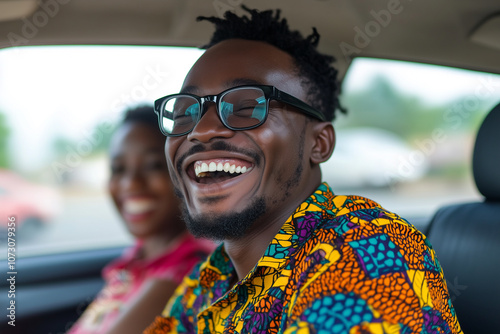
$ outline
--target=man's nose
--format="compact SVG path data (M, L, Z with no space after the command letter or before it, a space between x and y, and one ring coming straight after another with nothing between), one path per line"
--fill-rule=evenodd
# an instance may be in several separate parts
M215 103L210 102L203 104L203 110L205 111L199 121L188 135L188 140L196 140L202 142L208 142L214 138L228 138L234 136L234 131L227 128L222 122L218 115Z

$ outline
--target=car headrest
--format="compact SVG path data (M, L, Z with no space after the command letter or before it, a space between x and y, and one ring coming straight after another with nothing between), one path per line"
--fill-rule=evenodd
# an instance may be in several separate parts
M473 161L473 173L476 185L480 193L489 201L500 201L500 104L496 105L485 118L478 132L474 148Z

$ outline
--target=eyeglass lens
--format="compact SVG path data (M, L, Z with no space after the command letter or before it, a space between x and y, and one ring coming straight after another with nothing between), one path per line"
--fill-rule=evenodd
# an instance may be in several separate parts
M258 88L247 87L245 88L238 88L228 91L221 96L219 103L219 113L222 120L225 125L235 129L242 129L256 126L263 122L266 116L266 100L264 92ZM179 134L189 132L194 128L200 117L201 110L201 106L199 102L196 98L186 95L180 96L170 99L164 105L162 121L162 126L167 133L174 134Z

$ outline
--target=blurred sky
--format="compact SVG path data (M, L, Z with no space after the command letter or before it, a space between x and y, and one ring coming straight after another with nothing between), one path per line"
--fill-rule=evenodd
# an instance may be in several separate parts
M454 100L460 97L464 97L475 94L476 89L485 85L485 73L440 66L399 61L378 59L360 58L354 60L353 64L346 76L344 87L345 91L356 89L360 89L370 84L370 81L375 77L381 75L385 76L394 86L400 92L420 98L424 103L433 104L444 104ZM486 75L497 84L496 95L498 96L500 92L500 75Z
M117 119L125 107L143 102L150 103L158 98L178 91L185 75L195 60L201 55L203 51L193 48L149 47L132 47L53 46L49 47L28 47L0 50L0 112L6 114L9 125L13 130L10 139L10 151L16 154L15 166L22 170L35 169L50 162L47 150L57 136L77 140L100 122ZM385 75L397 89L420 98L430 104L441 104L465 94L470 94L481 84L480 75L474 72L432 66L382 60L358 59L348 73L343 90L361 89L377 75Z

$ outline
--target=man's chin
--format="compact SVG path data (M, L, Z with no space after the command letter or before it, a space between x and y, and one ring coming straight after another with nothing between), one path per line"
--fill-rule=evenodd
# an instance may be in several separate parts
M239 212L225 212L221 214L217 214L211 213L203 215L192 216L184 205L183 211L183 217L186 223L188 230L196 237L205 238L218 241L229 239L241 239L251 227L257 219L261 217L266 212L266 206L264 198L262 197L254 200L244 209Z

